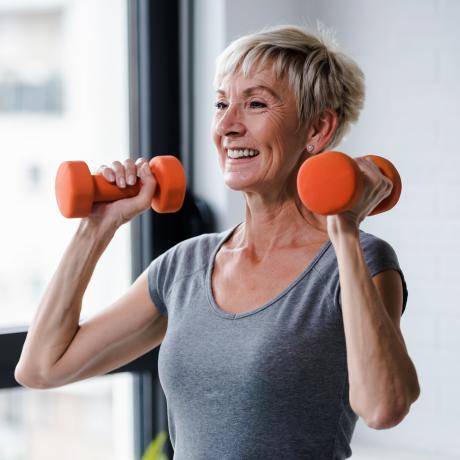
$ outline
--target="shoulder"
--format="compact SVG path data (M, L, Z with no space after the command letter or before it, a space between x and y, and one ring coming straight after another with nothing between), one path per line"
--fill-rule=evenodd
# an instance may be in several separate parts
M210 233L204 234L187 239L180 242L166 251L154 260L151 265L156 266L162 266L162 268L174 268L174 272L179 272L183 275L196 271L205 266L210 262L213 254L230 233L233 229L229 229L219 233Z
M360 244L367 263L371 263L378 262L382 263L389 262L394 263L397 259L396 252L390 243L383 239L373 234L364 231L360 229L359 234ZM338 271L336 255L332 244L329 243L324 254L316 264L315 269L323 273L334 272L338 275Z
M382 247L387 246L391 246L387 241L380 237L373 234L360 229L359 231L360 241L364 250L364 247L368 248L378 246Z
M406 280L397 255L395 250L391 244L383 239L361 230L360 233L360 239L363 252L371 277L373 278L375 283L383 284L383 282L388 283L392 276L394 280L394 274L389 274L390 278L382 280L381 275L379 279L376 275L382 274L388 270L392 270L398 273L402 284L402 312L406 311L405 310L408 298L408 292Z
M360 229L359 237L362 250L371 278L382 272L388 270L396 270L400 275L402 280L404 295L404 306L407 300L407 288L403 272L400 265L396 252L392 245L384 239L375 235L364 231ZM332 297L338 302L340 290L339 273L336 255L331 243L325 252L314 267L316 272L320 274L323 287L327 289Z
M232 229L229 229L219 233L207 233L184 240L177 244L169 250L167 252L175 257L181 257L202 256L206 258L212 254L221 244L227 237Z
M157 306L164 311L167 311L166 300L173 285L177 286L179 281L204 273L208 265L212 259L212 255L217 248L226 238L229 231L219 233L214 233L204 234L184 240L166 251L152 261L147 270L147 275L149 291L152 298Z
M374 275L376 270L380 271L385 268L399 268L399 261L395 250L389 242L373 234L360 230L360 242L367 263L372 275Z

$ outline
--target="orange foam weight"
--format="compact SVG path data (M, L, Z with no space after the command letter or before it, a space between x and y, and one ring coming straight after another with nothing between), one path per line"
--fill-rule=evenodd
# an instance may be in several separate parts
M154 210L160 213L170 213L178 211L182 206L184 201L186 189L186 179L184 170L180 162L176 157L168 155L153 157L149 163L150 168L158 183L151 205Z
M305 207L318 214L325 215L338 214L352 208L357 202L363 190L363 175L357 163L349 156L341 152L329 151L309 158L300 167L297 178L297 187L300 198ZM382 173L393 182L393 188L390 196L381 202L369 215L373 215L389 210L398 202L401 191L401 180L399 174L393 164L384 158L374 155L366 155L376 163Z
M330 151L311 157L304 162L299 170L297 178L297 187L300 198L305 207L315 213L323 215L336 214L344 211L354 206L358 199L362 190L362 179L358 165L347 155L343 153L334 151Z
M61 164L58 169L55 182L55 194L59 210L67 218L87 216L90 213L94 197L94 189L92 177L88 167L86 163L81 161L68 161Z
M135 185L119 188L116 184L108 182L101 174L91 175L88 167L84 161L68 161L61 164L57 172L55 184L55 191L57 203L60 211L67 218L80 217L85 217L89 215L94 202L110 202L135 196L139 193L141 185L139 180ZM148 163L157 181L157 188L151 203L152 208L159 213L176 212L181 208L185 197L186 187L185 173L179 160L173 156L157 156Z

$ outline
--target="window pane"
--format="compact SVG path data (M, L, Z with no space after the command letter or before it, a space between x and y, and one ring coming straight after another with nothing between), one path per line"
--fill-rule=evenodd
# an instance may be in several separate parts
M0 112L62 112L62 69L60 45L61 27L63 20L63 9L52 9L48 8L40 11L28 10L14 11L5 11L0 14Z
M40 299L78 223L78 219L66 219L59 213L54 194L55 176L60 163L69 160L85 160L92 172L100 165L128 158L128 111L126 2L122 0L73 1L55 0L0 0L0 151L2 155L4 173L0 183L2 218L0 235L0 327L28 324L35 312ZM126 288L130 281L129 226L118 232L99 262L84 299L82 316L89 316L115 300Z
M0 391L0 459L5 460L88 460L97 459L130 460L134 458L132 419L133 410L131 394L132 378L131 374L116 374L71 384L58 389L46 390L25 390L21 388Z
M92 172L101 164L128 157L127 13L125 0L0 0L0 149L3 173L0 185L2 219L0 237L0 328L29 324L37 309L39 302L78 224L78 220L64 218L58 210L54 192L55 175L61 162L71 160L85 160ZM0 460L38 459L133 459L132 378L129 374L97 378L52 390L26 390L21 388L0 391ZM112 302L130 285L130 259L129 226L119 231L99 262L84 298L82 316L87 318Z

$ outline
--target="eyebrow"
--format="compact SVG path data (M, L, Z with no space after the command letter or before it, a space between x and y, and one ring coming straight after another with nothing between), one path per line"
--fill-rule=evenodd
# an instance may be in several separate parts
M248 96L254 93L259 90L266 91L279 101L281 101L281 99L279 95L271 88L264 85L255 85L257 86L250 87L246 89L243 91L243 95L247 97ZM219 89L215 92L217 93L225 96L225 91L221 89Z

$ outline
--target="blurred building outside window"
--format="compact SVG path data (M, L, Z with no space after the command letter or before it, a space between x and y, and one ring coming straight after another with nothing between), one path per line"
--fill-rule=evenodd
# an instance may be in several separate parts
M0 14L0 112L16 112L61 113L63 108L61 47L62 43L63 7L54 9L7 10Z
M4 172L0 185L2 220L0 231L0 329L28 325L38 307L40 299L78 225L78 220L64 218L57 208L54 192L55 174L60 163L69 160L84 160L93 172L101 164L128 157L127 7L125 0L0 0L0 148ZM132 377L128 373L96 378L51 390L25 390L21 388L0 391L0 460L101 459L127 460L134 457L132 407ZM118 298L131 283L129 229L127 225L119 231L100 260L83 301L82 319L91 316Z

